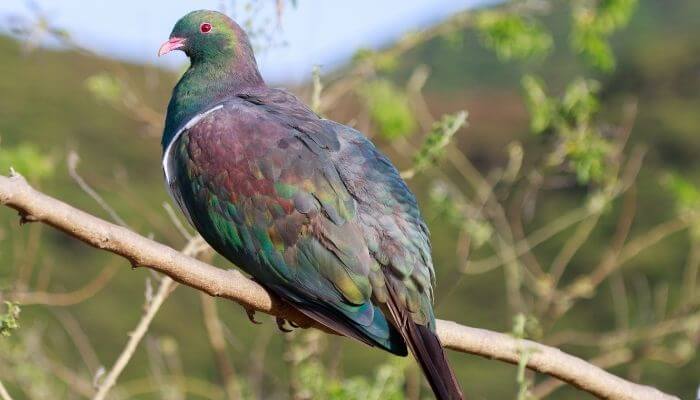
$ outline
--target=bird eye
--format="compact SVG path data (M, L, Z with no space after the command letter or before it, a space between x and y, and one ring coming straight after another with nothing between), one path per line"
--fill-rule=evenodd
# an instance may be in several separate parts
M203 33L208 33L211 31L212 27L213 26L209 23L202 23L200 26L200 31Z

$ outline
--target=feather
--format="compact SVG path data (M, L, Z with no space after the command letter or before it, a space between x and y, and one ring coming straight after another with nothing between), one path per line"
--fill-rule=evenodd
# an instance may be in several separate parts
M415 198L390 161L359 131L319 117L293 95L283 90L267 88L260 76L247 36L237 24L221 13L198 10L182 18L172 31L193 63L172 92L163 137L163 167L169 192L195 228L216 251L254 277L259 283L292 306L333 331L398 355L406 355L409 348L417 359L438 399L462 399L459 386L436 336L432 304L435 275L430 252L429 233ZM204 36L198 31L203 22L213 25L211 32Z
M438 400L458 400L464 397L453 371L449 365L445 354L437 335L425 325L421 325L414 322L409 313L401 304L395 283L387 282L389 298L386 304L394 322L421 368Z

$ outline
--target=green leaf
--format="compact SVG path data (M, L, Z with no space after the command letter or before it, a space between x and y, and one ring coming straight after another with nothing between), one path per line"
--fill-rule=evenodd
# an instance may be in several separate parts
M608 157L612 149L611 144L601 136L597 130L585 130L575 134L565 143L566 155L579 183L584 184L592 182L601 182L605 177L607 162Z
M541 133L548 129L551 125L556 113L556 103L548 97L545 91L544 84L541 80L530 75L525 75L522 79L521 83L525 93L525 99L526 105L530 114L530 124L531 130L535 133Z
M637 5L638 0L580 0L574 3L572 33L571 40L573 48L591 65L603 71L608 72L612 71L615 66L614 55L609 43L609 38L614 32L623 27L628 23Z
M371 119L376 126L380 135L388 139L394 139L400 137L406 136L413 132L416 126L416 122L410 108L406 94L389 81L384 79L379 79L370 82L362 86L359 90L359 94L367 104L370 114Z
M584 58L589 64L603 71L608 72L614 70L616 64L612 50L607 40L607 36L599 32L592 29L582 27L575 31L572 40L573 46Z
M594 113L598 111L599 105L597 94L600 88L600 84L594 80L589 80L581 78L577 78L568 86L564 95L561 101L562 115L575 124L584 124L589 122Z
M544 56L553 48L553 40L550 33L538 22L516 15L490 11L486 11L479 14L476 21L476 25L479 30L481 40L484 46L494 51L501 60L512 60L517 59L522 60Z
M426 137L423 144L417 153L414 159L414 165L409 175L411 176L433 164L439 159L456 132L467 122L467 111L460 111L454 114L445 114L440 121L434 123L430 132Z
M592 119L599 108L599 101L597 96L600 86L597 81L580 78L575 79L566 89L565 93L560 99L550 97L546 94L544 84L540 79L527 75L523 78L522 83L525 93L525 99L531 118L531 128L536 134L549 130L559 139L549 157L549 165L553 166L565 164L576 174L577 181L582 184L587 184L592 182L599 183L606 177L605 173L612 147L609 141L603 137L599 129L591 124Z
M4 314L0 314L0 336L9 337L13 331L19 329L19 322L20 308L17 304L7 301L5 301L6 312Z
M665 174L662 180L662 184L666 187L674 198L677 208L681 211L697 210L700 206L700 189L695 185L677 173L670 172Z
M297 375L299 386L302 390L301 394L304 398L315 399L344 400L358 400L375 399L404 400L403 390L405 379L404 375L405 363L398 361L380 365L377 369L374 378L370 380L363 377L354 377L340 381L331 378L327 375L325 367L318 360L307 360L298 365Z
M0 171L4 172L13 169L25 176L30 181L35 182L53 176L54 170L53 161L48 157L40 153L33 145L27 144L22 144L12 148L0 147Z

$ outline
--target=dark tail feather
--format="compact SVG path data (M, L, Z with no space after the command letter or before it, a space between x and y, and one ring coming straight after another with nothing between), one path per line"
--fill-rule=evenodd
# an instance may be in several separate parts
M438 400L463 400L464 396L453 372L447 361L446 356L437 335L426 326L416 324L412 319L408 311L398 305L396 294L388 281L386 286L389 290L389 299L387 303L390 313L396 322L397 327L420 366Z
M438 400L460 400L464 399L461 389L452 370L447 361L445 353L437 336L426 326L419 325L409 320L405 337L409 347L420 365L430 385Z

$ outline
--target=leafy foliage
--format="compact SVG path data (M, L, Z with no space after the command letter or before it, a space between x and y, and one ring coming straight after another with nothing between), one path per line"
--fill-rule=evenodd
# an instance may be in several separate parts
M467 118L467 111L461 111L454 114L445 114L440 121L435 122L430 132L426 137L423 144L417 153L414 159L414 164L413 171L420 171L432 164L441 156L445 149L449 144L455 133L466 124Z
M541 57L547 54L553 46L553 40L550 33L538 22L518 15L498 12L487 11L479 14L476 24L483 44L494 51L501 60L524 60L537 57Z
M19 329L19 317L21 309L18 305L12 302L6 301L3 303L5 304L6 312L0 315L0 336L4 336L7 337L11 335L12 331Z
M458 222L462 223L462 227L469 237L471 245L475 250L485 245L494 236L494 230L492 225L480 215L474 215L469 213L465 204L461 202L461 198L450 191L449 187L442 181L437 181L431 187L429 194L431 202L431 207L440 215L442 220Z
M381 365L377 368L373 378L359 377L354 377L343 380L337 380L329 377L323 364L314 360L305 362L298 366L299 386L303 388L303 394L305 398L314 399L345 400L362 400L375 399L404 400L403 387L405 382L403 362L395 361Z
M580 0L573 3L573 12L572 45L590 64L606 72L614 69L615 63L613 52L609 43L609 38L614 32L627 24L637 5L637 0Z
M6 172L13 169L22 174L30 181L38 181L42 179L51 177L54 172L54 164L50 157L42 154L32 145L25 143L11 148L0 147L0 171Z
M408 102L408 99L405 93L388 80L384 79L378 79L367 83L359 89L359 94L367 103L371 118L376 125L380 134L387 139L393 139L411 134L416 126L416 122Z
M572 81L561 98L552 98L547 96L543 82L539 79L526 74L522 80L522 86L524 90L525 101L531 116L531 129L538 134L547 131L558 137L557 144L551 153L549 159L552 166L567 163L575 173L579 183L586 184L591 182L600 183L605 176L606 164L612 149L609 140L603 136L599 128L592 123L593 118L598 110L598 100L596 96L600 86L596 81L579 78Z
M692 183L677 173L673 173L669 172L663 177L662 182L667 189L668 189L675 199L677 208L682 212L693 210L697 210L700 206L700 190Z
M551 126L556 114L556 104L552 99L548 98L544 88L544 83L539 79L531 75L527 75L522 78L521 83L525 92L525 101L530 113L530 124L531 130L535 133L541 133Z

